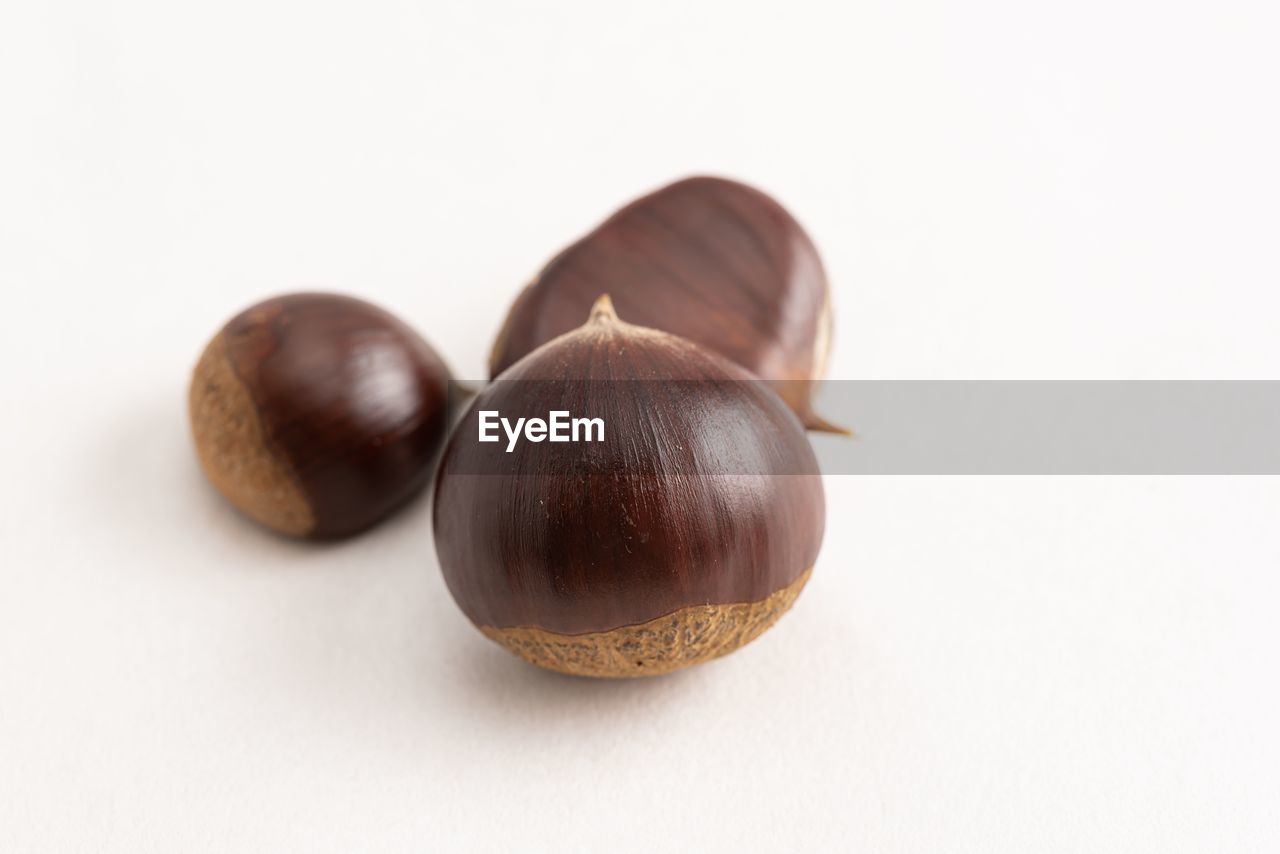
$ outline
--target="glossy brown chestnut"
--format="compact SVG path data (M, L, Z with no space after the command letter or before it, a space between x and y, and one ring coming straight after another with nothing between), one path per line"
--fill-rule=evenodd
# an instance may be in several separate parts
M464 613L489 637L535 665L583 676L624 677L658 674L723 655L754 639L787 610L805 583L819 550L824 527L824 497L816 461L799 421L778 396L744 369L688 340L618 321L606 297L599 302L586 325L532 352L483 390L455 430L442 458L434 502L435 542L446 582ZM478 442L477 412L519 413L583 408L607 424L600 444L524 443L504 457L502 446Z
M258 522L287 535L319 539L347 536L368 528L414 495L427 481L446 427L448 370L434 351L408 326L384 310L360 300L333 294L297 293L263 301L232 318L209 343L195 368L189 391L189 412L198 457L209 480L233 505Z
M793 217L770 196L738 182L709 177L694 177L669 185L622 208L600 226L556 256L520 294L511 309L492 350L489 370L494 378L537 347L577 327L600 292L609 292L620 315L631 323L670 332L715 351L770 382L809 429L845 433L813 413L811 402L815 381L823 376L831 335L830 295L824 269L814 244Z

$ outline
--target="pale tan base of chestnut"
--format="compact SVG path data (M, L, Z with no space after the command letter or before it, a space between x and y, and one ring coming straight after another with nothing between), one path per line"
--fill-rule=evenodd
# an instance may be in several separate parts
M571 635L560 634L533 627L499 628L478 626L486 636L533 665L568 674L602 678L629 678L663 674L728 654L756 638L774 624L792 605L812 573L808 569L790 585L757 602L692 606L650 621L605 632Z
M229 363L223 334L219 333L208 345L194 371L189 392L189 414L197 453L204 473L221 494L240 510L263 525L289 535L304 536L314 528L314 517L306 498L287 467L269 449L251 397Z

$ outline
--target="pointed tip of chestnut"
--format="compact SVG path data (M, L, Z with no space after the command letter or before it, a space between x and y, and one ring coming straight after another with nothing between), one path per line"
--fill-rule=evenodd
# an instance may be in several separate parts
M807 431L837 435L850 438L858 438L857 433L850 428L827 421L826 419L810 410L802 414L800 418L802 424Z
M588 319L588 323L598 324L599 323L614 323L619 322L619 318L615 310L611 297L607 294L601 294L596 300L591 309Z

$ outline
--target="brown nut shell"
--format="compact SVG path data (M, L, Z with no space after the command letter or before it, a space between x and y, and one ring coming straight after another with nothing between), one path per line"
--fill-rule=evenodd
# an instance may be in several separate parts
M209 481L238 509L267 527L290 536L324 539L347 536L365 530L406 502L426 484L446 427L448 371L437 355L412 329L386 311L360 300L334 294L298 293L266 300L235 316L209 343L195 368L189 391L189 415L198 458Z
M846 433L814 413L811 404L815 381L823 376L831 335L831 308L827 279L815 245L794 218L771 197L742 183L713 177L694 177L671 184L620 209L596 229L557 255L517 297L492 348L489 373L495 378L534 349L577 327L600 293L609 293L620 315L631 323L676 334L721 354L761 378L771 382L808 429Z
M566 635L530 627L503 629L480 626L486 636L532 664L566 674L602 678L627 678L659 675L726 655L757 638L790 608L812 573L807 570L795 581L758 602L690 606L639 625L626 626L607 632Z
M788 608L818 556L824 525L824 498L816 461L798 420L778 396L739 366L687 340L618 321L605 298L585 326L538 349L480 392L445 447L434 502L436 545L447 586L463 611L487 636L534 664L566 672L605 677L659 674L725 654L752 640ZM594 445L523 444L504 457L502 447L478 443L476 428L479 411L519 414L569 408L604 419L605 441ZM485 461L505 460L499 469Z

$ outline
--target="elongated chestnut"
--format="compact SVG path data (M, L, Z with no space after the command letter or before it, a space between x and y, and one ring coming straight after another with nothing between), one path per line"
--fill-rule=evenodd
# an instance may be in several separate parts
M443 456L434 499L435 540L444 577L459 607L484 634L529 662L558 671L597 677L630 677L663 673L729 653L760 635L789 608L810 576L824 531L824 497L816 461L799 421L776 394L742 368L686 339L621 322L604 296L584 326L535 350L482 390L451 436ZM555 443L545 430L527 430L525 443L482 441L485 420L568 411L601 424L599 440Z
M404 503L426 484L445 431L449 374L443 362L415 331L386 311L351 297L318 293L298 293L266 300L234 316L209 343L194 370L189 391L189 414L198 457L208 479L237 508L261 524L288 535L318 539L342 537L365 530Z
M577 327L600 292L609 292L620 314L632 323L673 333L715 351L770 382L809 429L846 433L814 414L811 403L815 381L823 376L831 335L830 295L825 272L814 244L794 218L770 196L738 182L710 177L694 177L671 184L622 208L592 232L557 255L516 298L491 352L490 373L494 378L537 347Z

